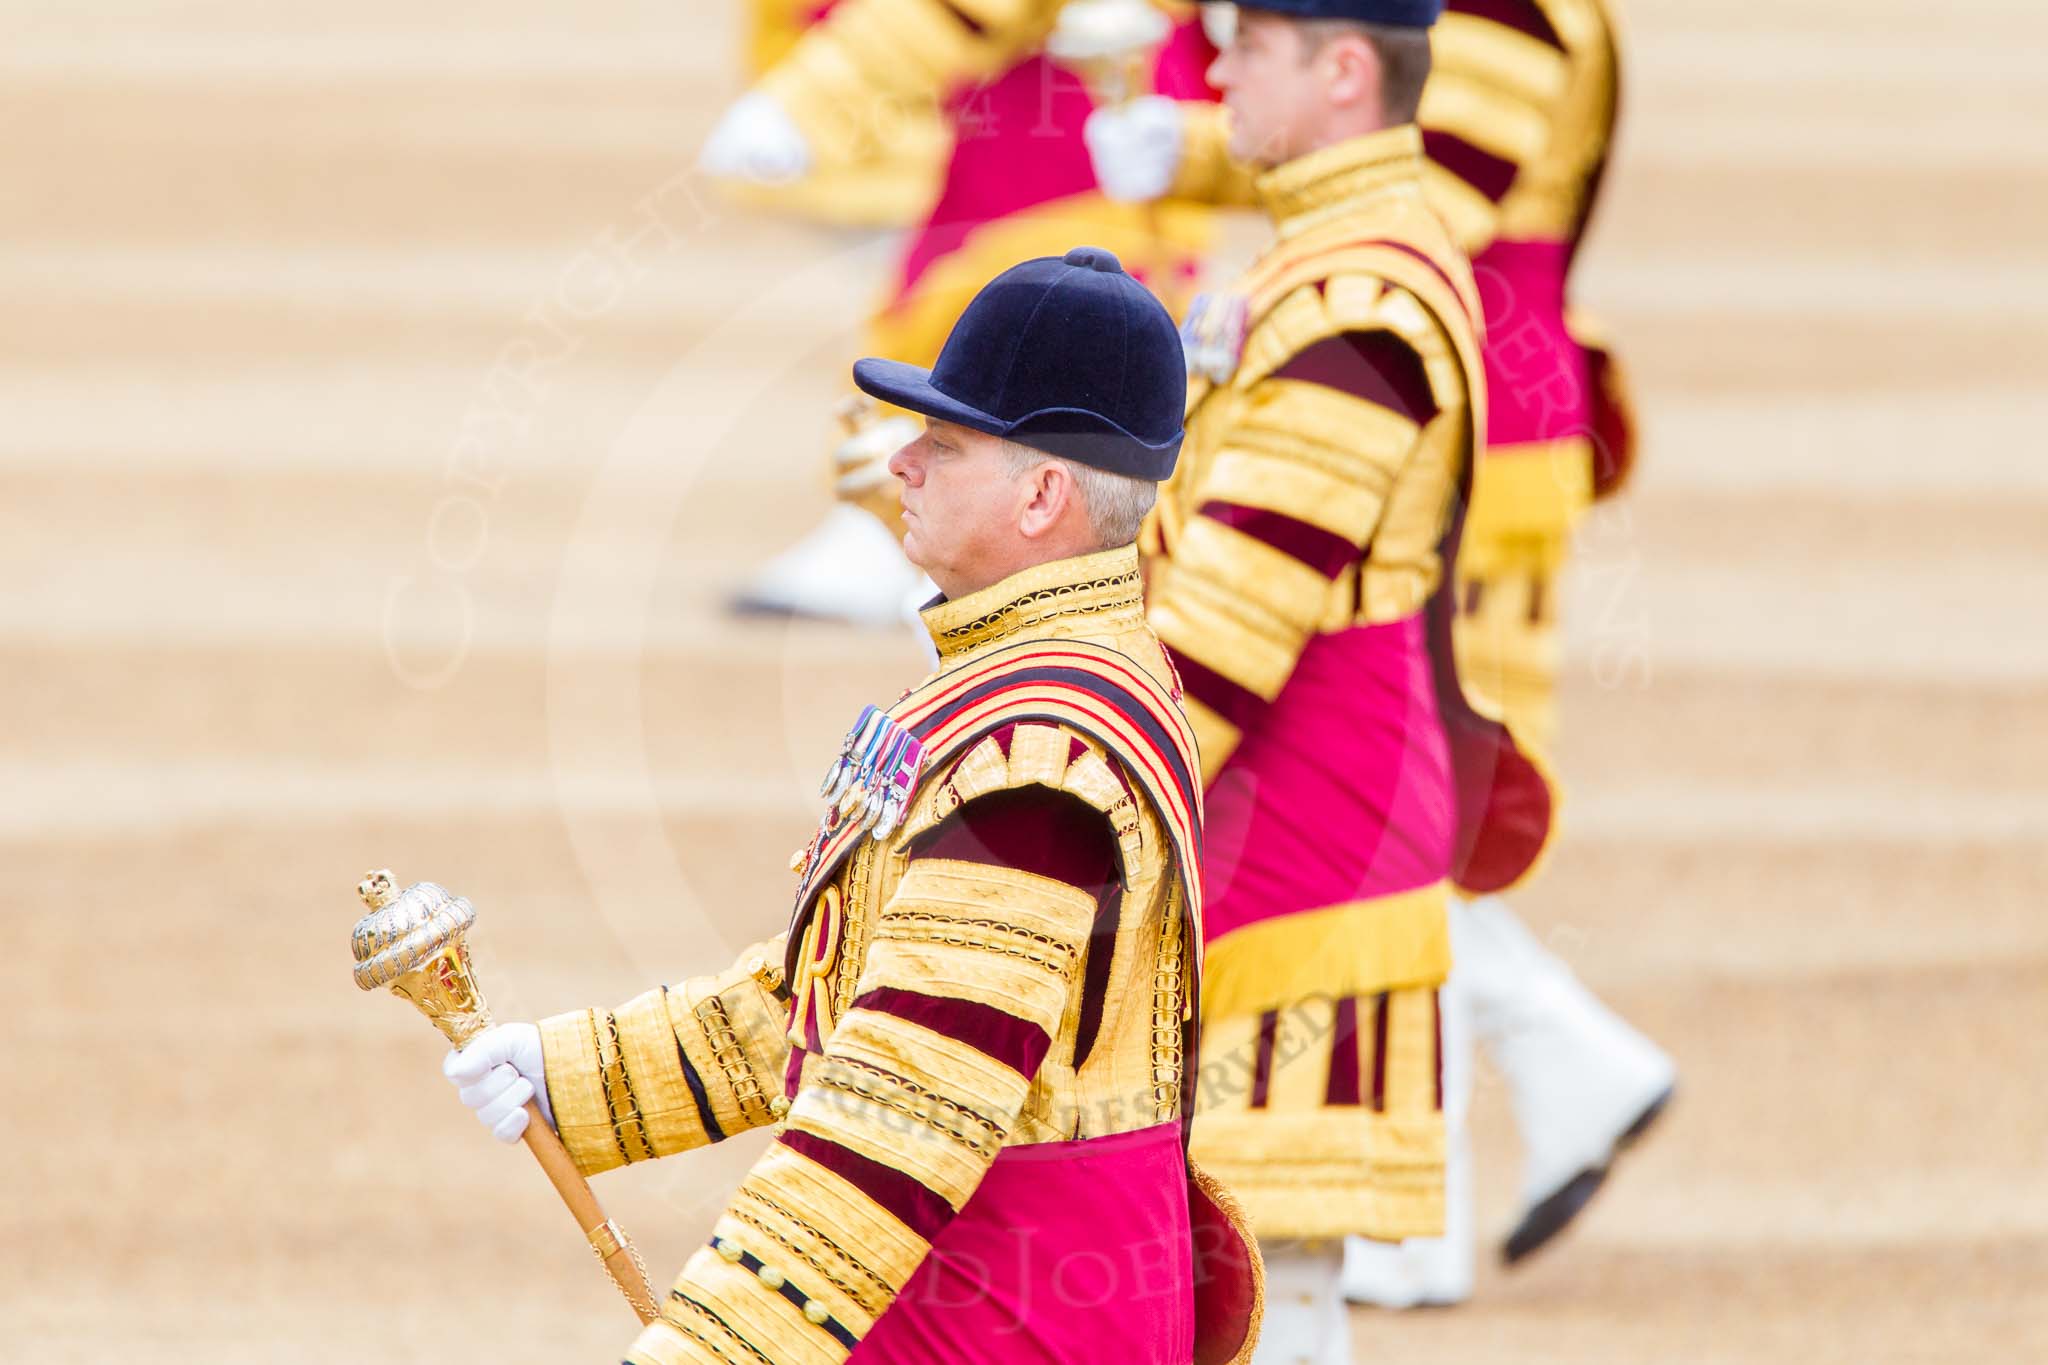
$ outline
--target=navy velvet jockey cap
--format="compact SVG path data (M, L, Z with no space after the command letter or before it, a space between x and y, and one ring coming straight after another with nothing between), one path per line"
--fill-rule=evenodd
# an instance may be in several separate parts
M1443 0L1237 0L1240 7L1267 11L1302 20L1341 19L1392 27L1428 28L1434 25L1443 10Z
M931 370L885 359L862 359L853 368L854 383L869 395L919 414L982 431L1113 473L1155 481L1170 475L1181 443L1186 380L1184 359L1176 325L1162 304L1104 249L1083 246L1056 257L1033 259L1004 271L981 290L961 314Z

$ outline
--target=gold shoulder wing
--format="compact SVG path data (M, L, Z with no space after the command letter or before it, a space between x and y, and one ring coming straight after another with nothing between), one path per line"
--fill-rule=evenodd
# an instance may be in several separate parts
M1038 785L1071 795L1104 814L1114 829L1125 866L1134 867L1143 848L1141 809L1135 790L1118 773L1115 760L1101 743L1071 728L1053 723L1021 722L1011 727L1007 749L995 733L983 737L922 788L903 827L902 839L906 842L934 827L968 802L1001 791Z

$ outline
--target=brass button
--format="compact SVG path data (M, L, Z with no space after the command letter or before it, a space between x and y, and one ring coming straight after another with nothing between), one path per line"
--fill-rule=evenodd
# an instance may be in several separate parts
M788 1113L791 1106L789 1099L784 1095L776 1095L770 1100L769 1109L772 1115L779 1119Z
M823 1325L830 1316L829 1311L820 1301L813 1299L806 1304L804 1311L806 1318L814 1324Z
M785 1282L786 1278L783 1272L774 1266L763 1264L756 1273L760 1281L768 1288L772 1290L779 1290Z
M722 1258L731 1263L738 1263L742 1258L743 1253L741 1248L736 1244L728 1240L720 1242L717 1248L718 1253Z

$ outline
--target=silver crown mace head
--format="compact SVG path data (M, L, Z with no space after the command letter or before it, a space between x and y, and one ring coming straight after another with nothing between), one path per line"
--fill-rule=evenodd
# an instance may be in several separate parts
M399 892L389 870L370 872L356 888L370 912L358 920L352 935L355 983L364 991L387 987L415 1005L459 1048L491 1024L490 1012L474 976L466 937L477 916L470 902L431 882L421 882Z
M377 989L418 968L466 934L475 921L475 911L469 902L430 882L418 883L399 893L386 870L367 875L357 889L371 911L357 922L352 937L356 983L364 990Z
M1147 0L1069 0L1060 10L1056 25L1045 46L1055 60L1070 63L1113 61L1143 54L1165 42L1171 31L1171 19Z

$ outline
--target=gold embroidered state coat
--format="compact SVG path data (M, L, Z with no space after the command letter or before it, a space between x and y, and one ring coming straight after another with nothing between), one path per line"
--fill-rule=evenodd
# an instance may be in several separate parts
M1136 552L1130 548L1042 566L926 614L941 668L888 711L864 717L846 752L883 756L833 809L799 864L798 915L789 932L745 952L729 972L651 991L614 1010L582 1010L544 1021L547 1079L558 1126L579 1167L589 1173L706 1144L738 1130L772 1124L777 1135L631 1352L633 1362L837 1361L867 1337L1003 1152L1170 1125L1177 1145L1194 969L1199 959L1199 887L1190 871L1200 796L1170 664L1143 620ZM1115 918L1105 935L1095 895L1047 876L986 862L917 855L924 837L987 798L1032 791L1062 794L1099 816L1118 861ZM1109 957L1094 966L1092 1045L1077 1057L1091 954ZM909 738L922 745L923 759L898 765Z
M1328 147L1271 170L1252 183L1275 223L1276 241L1229 293L1204 299L1186 329L1191 375L1187 445L1151 528L1149 616L1182 672L1207 780L1227 770L1267 808L1371 848L1387 831L1289 792L1281 769L1229 765L1243 740L1307 721L1345 739L1347 708L1392 707L1373 724L1395 736L1372 760L1389 769L1445 743L1435 695L1456 681L1433 682L1422 619L1445 575L1441 546L1484 419L1475 294L1467 266L1422 196L1419 131L1404 126ZM1451 831L1425 819L1414 837L1442 839L1440 851L1372 890L1373 869L1319 897L1319 883L1265 867L1255 881L1209 891L1225 918L1211 924L1196 1154L1241 1198L1260 1237L1425 1236L1442 1228L1443 1144L1435 988L1447 975ZM1230 194L1241 172L1222 165L1222 121L1195 108L1181 191ZM1358 669L1324 690L1335 709L1307 718L1282 703L1324 636ZM1447 777L1440 777L1424 806L1457 804Z
M1611 149L1618 108L1619 62L1611 10L1603 0L1452 0L1433 34L1434 66L1420 112L1429 152L1426 181L1430 199L1474 261L1487 305L1489 382L1493 411L1485 459L1478 466L1459 564L1457 646L1469 681L1499 706L1524 738L1548 747L1555 733L1561 579L1574 537L1591 502L1619 489L1633 464L1634 422L1622 368L1592 322L1568 305L1566 279L1581 244Z

